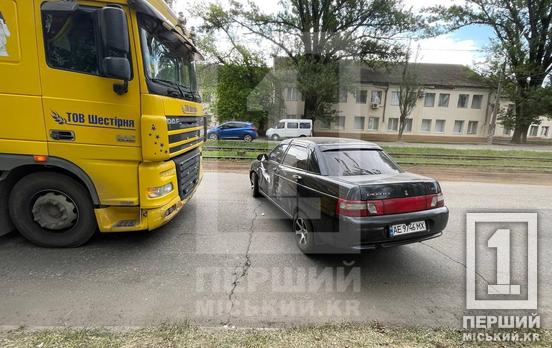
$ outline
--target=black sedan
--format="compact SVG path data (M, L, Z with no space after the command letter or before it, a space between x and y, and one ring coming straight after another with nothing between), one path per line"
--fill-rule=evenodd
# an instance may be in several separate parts
M336 248L357 251L418 242L441 236L448 222L449 211L445 206L440 184L433 179L405 172L376 144L357 140L337 138L301 138L283 141L268 155L262 154L251 166L250 173L251 189L254 197L265 196L292 219L297 243L300 250L307 254L322 252Z

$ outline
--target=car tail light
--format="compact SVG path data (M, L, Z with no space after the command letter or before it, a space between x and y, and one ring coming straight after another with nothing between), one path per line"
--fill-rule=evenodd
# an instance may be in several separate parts
M336 209L337 215L352 217L363 217L383 215L389 215L420 211L442 207L445 205L444 198L441 192L440 194L414 197L388 199L384 200L364 201L353 201L341 199L338 202Z
M445 204L444 197L442 193L438 193L440 194L434 195L432 196L431 207L432 208L443 207Z
M353 201L341 199L338 202L336 212L337 214L342 216L357 217L364 217L378 215L382 215L383 211L383 206L382 201Z

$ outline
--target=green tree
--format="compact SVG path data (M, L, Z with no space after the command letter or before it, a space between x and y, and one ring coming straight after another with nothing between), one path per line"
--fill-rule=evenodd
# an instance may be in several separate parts
M525 143L527 139L527 132L531 124L538 123L540 117L550 115L551 111L548 107L549 96L546 92L545 84L552 70L552 0L467 0L465 4L447 7L440 6L430 9L436 15L434 21L447 23L439 29L452 30L475 24L488 26L493 30L496 36L491 45L491 50L495 55L494 61L506 59L506 74L504 91L515 103L515 109L500 118L503 124L514 128L513 143ZM498 75L499 64L494 63L493 75Z
M314 119L331 116L334 112L333 107L338 98L340 88L348 89L353 80L341 78L346 72L340 68L342 62L359 61L373 64L377 61L392 61L402 54L402 45L395 39L400 35L414 30L418 22L411 12L405 9L400 0L282 0L276 14L265 14L251 1L246 6L233 0L227 18L247 32L253 34L271 44L275 50L273 53L287 57L287 63L298 72L298 86L305 100L304 117Z
M202 88L206 91L211 91L215 96L213 107L219 121L238 120L250 121L256 125L260 132L264 131L270 118L279 118L283 110L283 100L279 83L265 62L260 51L251 48L251 43L242 42L243 36L237 31L229 13L220 4L197 4L191 14L204 20L196 34L196 42L200 49L206 55L206 63L209 67L210 78L206 79L207 85ZM221 41L229 42L229 45L220 45ZM212 78L215 70L216 78Z
M421 90L416 71L416 65L409 62L410 58L410 53L407 53L403 63L401 81L399 88L399 107L400 115L399 120L398 141L401 141L406 125L406 121L416 106Z

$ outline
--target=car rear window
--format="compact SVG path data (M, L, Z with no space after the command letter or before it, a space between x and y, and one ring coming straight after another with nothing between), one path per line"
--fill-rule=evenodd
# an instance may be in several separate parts
M378 150L364 149L339 149L335 150L327 150L322 153L327 166L328 171L328 175L333 176L374 175L400 173L402 171L394 161L382 151Z

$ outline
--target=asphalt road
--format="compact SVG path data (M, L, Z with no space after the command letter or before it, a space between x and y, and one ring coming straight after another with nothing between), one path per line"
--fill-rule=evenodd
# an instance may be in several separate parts
M193 201L175 221L160 230L150 233L96 236L86 247L69 250L51 250L34 247L14 233L0 238L0 326L108 326L129 327L188 321L205 326L229 325L264 327L326 322L375 321L386 324L459 328L466 311L465 289L466 285L466 212L522 211L539 213L539 311L544 327L551 327L552 301L552 242L550 238L552 221L552 187L541 186L451 182L442 183L451 215L449 226L441 238L423 243L375 251L362 255L307 257L297 252L289 222L265 200L250 197L247 175L239 173L219 173L209 172ZM496 278L494 257L480 252L477 284L482 287ZM513 260L512 278L524 286L524 243L517 243L511 254ZM535 313L519 311L507 313Z

